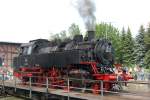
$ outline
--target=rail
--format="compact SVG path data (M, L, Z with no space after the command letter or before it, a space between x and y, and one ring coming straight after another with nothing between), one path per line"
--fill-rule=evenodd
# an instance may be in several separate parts
M22 81L16 77L15 76L11 76L14 78L11 80L6 80L6 78L4 78L8 75L4 74L0 74L2 77L0 81L1 87L2 85L2 90L5 91L5 85L9 83L13 87L15 92L17 91L18 86L27 86L29 91L29 98L32 98L32 92L33 87L39 86L43 88L45 88L45 93L47 94L51 93L51 89L55 88L60 89L64 89L64 91L66 91L68 98L68 100L69 100L71 91L75 91L83 93L86 93L86 91L90 92L90 93L94 91L102 97L103 97L105 93L109 93L120 94L120 93L124 95L129 94L127 95L131 94L131 95L136 93L138 92L138 97L140 93L140 91L135 92L134 90L136 85L138 89L138 85L142 85L146 86L147 90L145 92L143 92L144 90L141 91L144 95L140 95L143 96L145 96L145 94L144 93L150 94L150 81L133 81L135 80L129 81L108 81L98 80L84 79L68 78L70 77L65 78L57 77L48 77L42 78L45 80L41 82L38 82L33 80L39 77L37 76L29 76L27 82ZM114 83L116 86L116 84L118 85L114 88L118 88L115 90L111 90L109 91L104 88L104 84L106 83ZM93 90L93 88L85 86L88 85L85 83L98 83L99 85L99 89ZM80 87L71 85L71 81L82 82L84 83L84 85ZM56 78L55 79L63 80L65 84L56 84L52 83L52 79ZM129 85L133 85L134 88L128 89L131 86ZM148 98L149 96L150 95L146 95ZM131 92L126 92L127 90ZM142 86L141 88L143 88ZM120 91L121 89L121 93Z

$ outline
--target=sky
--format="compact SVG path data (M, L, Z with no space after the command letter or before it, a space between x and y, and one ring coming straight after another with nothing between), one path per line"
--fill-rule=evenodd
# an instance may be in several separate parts
M0 41L11 42L17 42L24 43L35 39L42 38L49 39L52 34L58 33L63 30L67 30L69 26L73 23L77 23L83 32L85 31L85 27L81 17L80 16L77 10L73 5L75 0L0 0ZM121 30L124 25L125 28L130 27L133 34L131 35L135 36L136 35L141 24L145 25L146 26L150 20L150 15L149 10L150 8L149 3L150 5L150 0L95 0L96 8L95 17L96 15L96 22L98 23L103 22L110 23Z

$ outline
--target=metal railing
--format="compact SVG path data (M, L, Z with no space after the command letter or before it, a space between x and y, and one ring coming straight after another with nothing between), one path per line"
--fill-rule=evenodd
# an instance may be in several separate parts
M71 91L72 91L77 90L79 90L76 92L80 92L82 93L86 91L91 92L93 92L93 88L89 87L86 87L86 83L96 83L100 84L99 86L99 90L95 90L102 98L106 92L111 93L120 94L128 94L126 93L133 95L131 94L136 93L136 91L132 91L132 87L131 89L129 87L133 85L133 87L136 86L137 86L137 89L139 85L147 86L147 88L148 90L144 92L150 93L150 81L133 81L135 80L129 81L106 81L98 80L84 79L68 78L69 77L65 78L57 77L54 78L56 79L63 80L65 84L53 84L51 80L55 77L52 77L48 77L42 78L45 80L41 83L36 81L34 83L34 79L38 78L40 76L34 76L26 77L28 81L25 82L21 80L14 76L12 80L6 80L5 76L7 75L3 74L2 75L1 82L2 90L6 91L5 90L5 86L8 85L14 87L14 91L16 92L20 85L21 86L27 86L27 87L29 91L29 98L32 98L32 89L38 85L40 85L44 90L46 94L52 93L51 92L52 87L58 89L58 88L65 89L64 91L67 91L68 100L69 100L70 96ZM122 91L120 93L119 89L116 91L111 90L109 91L104 88L105 83L109 83L114 84L120 86L120 87ZM73 86L71 85L71 81L82 82L84 82L84 86L79 87L77 86ZM71 90L70 92L70 88ZM137 92L139 92L138 90Z

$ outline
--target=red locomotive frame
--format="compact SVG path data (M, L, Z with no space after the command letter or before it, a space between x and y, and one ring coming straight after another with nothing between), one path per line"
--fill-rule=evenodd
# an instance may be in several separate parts
M64 85L64 81L63 79L59 79L57 78L63 75L60 72L60 70L54 67L53 67L50 69L43 69L45 68L38 66L34 66L36 67L21 67L18 72L14 72L14 75L20 79L21 79L23 83L26 83L27 82L26 78L29 77L34 77L31 79L33 79L35 84L37 84L37 86L43 86L40 84L44 84L46 81L46 77L50 77L50 80L49 80L52 85L52 87L52 88L56 87L54 86L53 85ZM94 80L102 80L104 82L103 85L104 90L111 90L114 84L116 84L117 76L117 74L115 73L110 74L104 73L105 74L99 73L97 65L97 62L82 62L79 64L84 65L89 65L91 68L93 73L92 76ZM100 88L100 84L99 82L95 82L93 83L92 83L91 87L93 91L93 93L97 94L98 93L99 93ZM129 81L127 80L132 79L132 76L124 72L122 72L121 76L124 82L125 81Z

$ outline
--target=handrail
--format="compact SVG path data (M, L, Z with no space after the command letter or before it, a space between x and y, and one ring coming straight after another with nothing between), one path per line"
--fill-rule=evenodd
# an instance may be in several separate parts
M134 80L130 81L105 81L101 80L85 79L78 79L69 77L63 78L65 77L61 78L63 77L45 77L45 79L44 83L40 83L36 82L36 83L32 81L32 78L40 77L44 77L42 76L25 76L29 78L29 81L24 83L26 83L26 85L29 85L29 97L32 98L32 86L34 85L38 85L38 84L43 86L45 88L45 92L47 93L51 92L48 90L52 88L48 86L55 86L53 87L63 88L67 87L68 93L68 99L69 97L69 92L70 88L73 89L83 90L90 91L92 92L93 90L92 88L80 87L70 86L70 81L74 80L77 81L83 81L90 82L94 83L92 82L100 83L100 89L95 91L100 92L101 96L103 96L104 92L114 93L118 93L120 92L113 91L109 91L104 89L103 84L107 82L112 83L126 83L141 84L146 84L150 85L150 81L132 81ZM52 84L51 81L52 78L61 79L62 79L68 84L62 85L56 84ZM14 87L16 93L17 90L17 86L19 82L17 82L17 78L13 75L10 75L14 77L13 79L14 81ZM5 83L7 83L7 82L4 78L7 74L1 74L0 75L2 75L3 79L2 77L2 84L1 84L4 88L5 91Z

